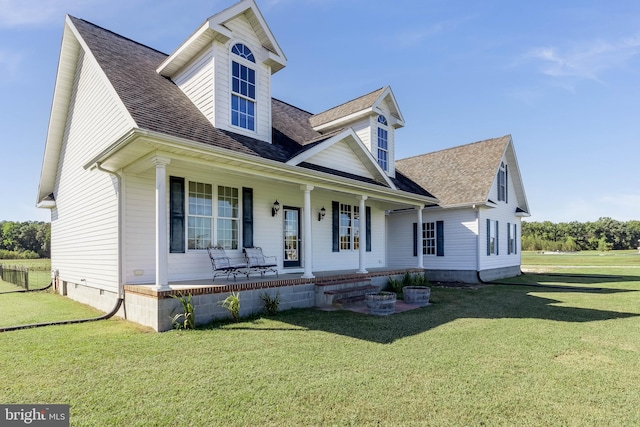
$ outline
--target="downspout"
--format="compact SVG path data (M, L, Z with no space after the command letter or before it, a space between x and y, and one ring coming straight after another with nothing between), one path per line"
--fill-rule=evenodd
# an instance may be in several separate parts
M116 189L117 193L117 202L118 206L117 225L117 266L118 288L118 299L124 301L124 283L122 279L122 251L123 245L122 241L123 239L122 224L123 206L121 194L122 186L122 177L117 173L103 168L100 162L96 162L95 166L100 171L108 174L112 176L116 179L117 185Z
M116 178L117 184L116 188L118 201L118 253L117 271L118 283L118 299L114 307L110 312L98 317L81 319L68 320L48 322L4 327L0 327L0 333L4 332L56 325L62 325L84 323L109 319L117 313L124 302L124 290L123 281L121 276L122 268L122 222L121 217L122 211L121 188L121 176L114 172L102 168L99 162L95 164L97 169L110 175ZM46 288L37 290L45 290L52 286L54 278ZM57 272L54 274L57 276Z
M476 235L476 272L479 283L484 283L480 275L480 254L481 250L480 243L480 209L475 204L471 207L475 210L477 232Z

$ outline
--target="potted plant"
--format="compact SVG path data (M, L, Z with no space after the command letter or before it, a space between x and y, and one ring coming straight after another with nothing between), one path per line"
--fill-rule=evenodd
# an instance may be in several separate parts
M403 278L403 280L406 284L402 289L404 301L409 304L425 305L429 305L430 294L431 290L428 286L429 282L424 274L416 274L412 275L407 272Z
M365 293L365 300L370 314L377 315L389 315L395 313L396 294L395 292L385 291L381 291L377 292Z

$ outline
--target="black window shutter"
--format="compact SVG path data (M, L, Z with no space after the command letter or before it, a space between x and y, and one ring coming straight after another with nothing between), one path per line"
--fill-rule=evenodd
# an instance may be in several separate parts
M332 201L332 252L340 252L339 245L339 227L340 213L339 202L335 201Z
M183 178L171 176L170 181L170 253L185 253L185 248L185 183Z
M243 187L242 190L243 212L243 226L242 230L243 238L243 247L254 247L253 230L253 189L251 188Z
M497 220L495 223L495 251L496 255L499 255L499 223Z
M436 224L436 236L437 242L436 255L439 256L444 256L444 232L443 221L437 221Z
M517 225L515 224L512 226L514 227L513 232L514 245L513 246L513 253L515 254L519 253L517 251L517 242L518 244L517 235Z
M507 253L509 256L512 252L511 237L511 224L509 223L507 223L507 247L508 251Z
M413 256L416 257L418 256L418 225L417 223L413 223Z
M372 244L371 240L372 236L371 231L371 209L368 205L366 208L366 251L371 253L372 249Z
M490 234L491 223L490 219L487 219L486 222L486 231L487 251L487 255L488 257L491 253L491 232Z

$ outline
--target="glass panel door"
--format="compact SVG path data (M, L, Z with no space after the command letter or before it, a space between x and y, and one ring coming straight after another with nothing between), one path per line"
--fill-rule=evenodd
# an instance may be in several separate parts
M301 237L300 228L300 208L285 207L283 208L284 214L284 267L295 267L301 265L300 260Z

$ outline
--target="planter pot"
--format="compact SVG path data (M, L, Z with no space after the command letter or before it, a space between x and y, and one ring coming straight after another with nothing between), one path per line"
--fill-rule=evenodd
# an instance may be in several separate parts
M424 305L429 305L430 292L431 292L429 287L415 286L405 286L403 289L404 302L411 304Z
M365 300L370 314L377 315L389 315L395 313L396 293L392 292L384 291L378 292L365 294Z

